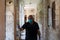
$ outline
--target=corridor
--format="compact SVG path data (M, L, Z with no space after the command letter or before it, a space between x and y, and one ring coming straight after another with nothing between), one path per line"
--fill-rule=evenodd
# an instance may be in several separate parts
M60 0L1 0L0 3L0 40L25 40L26 34L26 29L22 31L20 31L20 29L23 25L24 23L28 22L29 18L28 20L29 15L32 15L34 19L34 21L36 21L37 22L39 26L39 30L41 34L40 36L40 40L60 40ZM37 34L37 40L39 40L39 36Z

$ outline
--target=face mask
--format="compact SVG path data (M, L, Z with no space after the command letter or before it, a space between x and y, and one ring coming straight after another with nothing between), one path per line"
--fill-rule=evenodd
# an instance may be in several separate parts
M32 19L29 19L28 22L31 23L33 22Z

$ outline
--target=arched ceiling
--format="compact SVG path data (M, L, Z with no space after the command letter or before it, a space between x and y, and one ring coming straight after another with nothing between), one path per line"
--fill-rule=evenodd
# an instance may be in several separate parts
M21 3L21 1L25 4L38 4L43 0L20 0Z
M40 1L41 0L24 0L25 4L38 4Z

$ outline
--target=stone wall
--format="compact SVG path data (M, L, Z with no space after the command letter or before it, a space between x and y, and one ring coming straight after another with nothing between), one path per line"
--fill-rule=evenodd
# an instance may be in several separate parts
M59 22L60 18L59 19L60 15L60 2L59 4L60 1L59 0L50 0L50 7L52 10L52 3L55 1L55 7L56 5L55 10L55 22L56 26L54 27L57 29L53 29L52 25L51 28L49 30L49 40L60 40L60 26L59 28L60 24L60 20Z
M56 2L56 28L58 40L60 40L60 0L55 0Z

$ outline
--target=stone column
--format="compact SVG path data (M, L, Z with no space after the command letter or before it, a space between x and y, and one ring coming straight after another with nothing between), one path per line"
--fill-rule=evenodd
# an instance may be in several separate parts
M6 0L6 39L4 40L14 40L14 27L15 29L14 24L14 0Z
M5 24L5 0L0 0L0 40L5 40L5 27L6 29Z
M43 37L44 35L44 40L48 40L48 30L47 19L47 12L48 12L47 8L48 4L47 0L43 0L43 24L44 32L42 33L44 33Z
M37 21L39 25L41 35L39 36L41 36L41 40L45 40L43 38L44 36L43 37L44 33L43 21L43 17L44 19L43 14L43 4L42 0L40 0L39 4L37 6L37 12L36 17L37 15Z
M60 40L60 0L55 0L56 2L56 26L57 36L58 40Z

